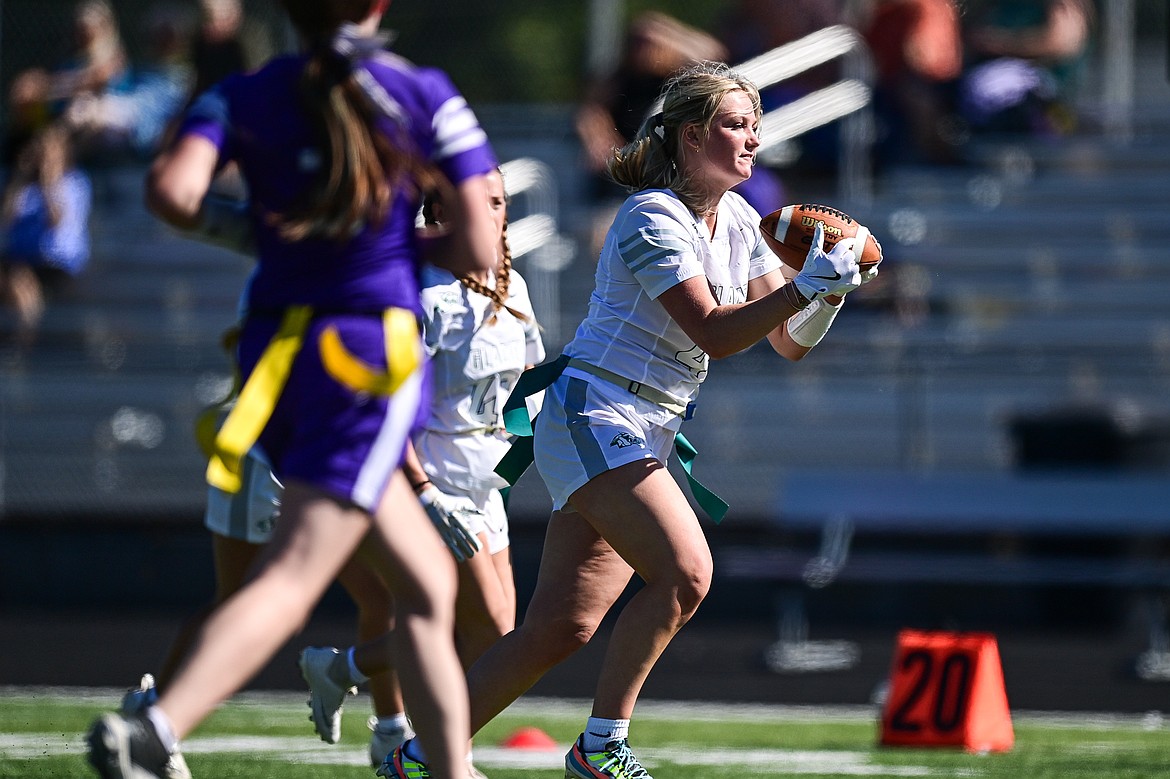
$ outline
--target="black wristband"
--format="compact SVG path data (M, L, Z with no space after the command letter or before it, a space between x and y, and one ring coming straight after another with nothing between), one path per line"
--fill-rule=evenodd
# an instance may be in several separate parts
M428 478L422 481L417 483L412 483L411 486L412 489L417 495L421 489L427 485L433 484Z
M789 282L782 287L786 301L790 306L799 311L804 309L811 305L812 301L808 300L800 291L798 287L793 282Z

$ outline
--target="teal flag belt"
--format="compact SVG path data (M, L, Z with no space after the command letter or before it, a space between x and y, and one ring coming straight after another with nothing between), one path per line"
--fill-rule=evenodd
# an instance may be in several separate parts
M555 360L533 367L522 374L504 406L503 417L506 430L515 437L509 450L494 470L511 485L515 484L533 461L533 430L525 399L550 386L570 364L570 357L562 355ZM697 503L717 524L721 522L730 507L725 501L698 481L691 470L698 451L680 432L675 435L675 450L683 467L689 485ZM576 360L572 360L573 367L582 369L618 386L628 385L626 389L641 396L649 393L639 392L645 385L630 381ZM677 414L681 406L672 402L667 408ZM665 394L651 388L644 389L666 398Z

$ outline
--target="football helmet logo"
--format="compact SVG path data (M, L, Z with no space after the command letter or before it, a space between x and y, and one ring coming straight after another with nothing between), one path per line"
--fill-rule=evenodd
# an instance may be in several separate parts
M625 448L631 446L638 446L645 447L645 440L627 432L623 432L614 436L610 443L611 447Z

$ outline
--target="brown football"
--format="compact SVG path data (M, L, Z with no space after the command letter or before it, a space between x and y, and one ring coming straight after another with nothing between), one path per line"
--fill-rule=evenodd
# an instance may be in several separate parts
M864 234L864 248L857 259L863 271L882 261L882 250L880 244L869 230L847 214L828 206L812 204L797 204L786 206L763 217L760 224L764 239L769 246L786 265L797 270L802 268L811 245L815 225L820 221L824 226L824 249L827 253L842 237L856 237L860 233Z

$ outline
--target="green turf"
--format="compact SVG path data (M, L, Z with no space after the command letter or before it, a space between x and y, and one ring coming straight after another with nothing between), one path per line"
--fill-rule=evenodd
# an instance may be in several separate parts
M651 755L654 779L728 779L749 777L1000 777L1014 779L1113 779L1170 776L1170 727L1157 716L1092 718L1073 716L1057 719L1015 714L1016 747L1004 754L976 755L953 749L879 748L875 713L863 709L675 706L648 703L641 705L630 737L637 753ZM365 764L367 699L358 698L348 703L341 744L328 747L314 738L301 695L245 695L221 708L192 735L185 754L196 779L323 779L373 777L373 770ZM94 718L118 703L116 691L6 689L0 690L0 779L76 779L93 775L84 760L84 732ZM531 700L509 709L477 736L478 764L493 779L561 778L555 754L536 767L507 767L507 755L494 747L522 727L538 727L566 749L579 730L589 709L586 702ZM670 759L681 751L718 747L720 758L710 765ZM216 738L248 737L231 751Z

